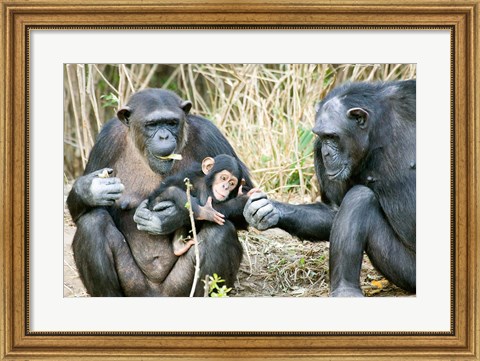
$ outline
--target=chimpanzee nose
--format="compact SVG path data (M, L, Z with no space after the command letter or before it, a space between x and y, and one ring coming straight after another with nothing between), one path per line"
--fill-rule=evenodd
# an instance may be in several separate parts
M160 129L157 134L159 139L161 140L165 140L169 138L170 134L171 133L165 130L161 129Z

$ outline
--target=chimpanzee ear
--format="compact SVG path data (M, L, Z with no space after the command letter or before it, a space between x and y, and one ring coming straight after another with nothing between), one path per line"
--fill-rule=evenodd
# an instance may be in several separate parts
M192 106L192 105L191 101L187 100L186 100L181 103L181 108L184 110L185 114L188 114Z
M202 170L205 175L207 175L213 167L215 162L213 158L211 157L206 157L202 162Z
M122 121L124 124L128 126L129 124L129 118L131 114L131 108L127 106L125 106L118 110L117 115L118 119Z
M360 128L364 128L366 127L369 114L365 109L359 108L352 108L347 111L347 116L352 119L356 121Z

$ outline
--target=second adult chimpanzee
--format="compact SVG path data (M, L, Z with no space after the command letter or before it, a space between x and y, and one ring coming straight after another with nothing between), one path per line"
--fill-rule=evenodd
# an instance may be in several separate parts
M379 83L358 83L346 84L331 91L318 105L313 132L318 136L314 150L316 172L320 183L322 203L296 206L268 200L264 194L254 194L245 207L244 214L249 223L262 230L276 226L300 237L313 240L330 240L330 279L332 296L362 296L359 281L363 252L367 253L373 265L388 279L405 290L416 292L416 81L406 81Z
M188 202L186 190L187 190L186 179L191 183L191 192L190 203L195 219L200 221L204 220L223 225L226 217L243 209L247 200L248 195L239 194L243 180L243 171L241 165L237 159L224 153L213 158L208 156L200 163L194 163L187 169L165 179L155 191L149 196L147 208L154 211L157 205L166 200L171 200L179 207L185 207ZM189 237L186 229L180 228L175 234L173 242L174 255L181 256L193 245L193 240Z
M159 89L147 89L133 94L128 103L118 111L117 117L105 124L90 154L84 175L76 180L67 200L68 207L77 227L73 242L74 258L82 280L89 294L93 296L188 296L194 277L194 253L192 249L180 258L173 254L172 236L175 231L189 222L187 209L169 201L161 202L153 212L147 208L145 200L165 177L176 174L196 162L201 162L205 157L220 154L228 154L238 159L234 151L225 138L211 122L203 118L189 114L191 102L183 100L172 92ZM217 273L232 287L242 256L242 249L234 226L228 219L223 226L213 223L205 224L198 235L199 241L201 277ZM247 188L251 183L246 167L240 162ZM199 281L195 295L203 295L203 286ZM230 218L242 220L240 208L239 214ZM105 171L113 176L103 178Z

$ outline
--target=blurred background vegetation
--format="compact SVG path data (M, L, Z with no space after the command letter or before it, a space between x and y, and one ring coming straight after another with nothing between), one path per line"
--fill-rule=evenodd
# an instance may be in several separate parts
M318 185L314 180L313 151L314 134L310 131L314 123L314 105L332 88L347 81L381 81L416 78L416 66L412 64L173 64L66 64L64 70L64 175L66 183L70 183L82 173L95 139L104 122L115 116L117 108L126 103L131 94L146 87L166 88L177 92L182 98L191 100L193 104L192 113L200 115L214 122L226 136L250 170L256 184L266 191L275 194L275 198L287 201L294 197L301 202L314 201L319 194Z

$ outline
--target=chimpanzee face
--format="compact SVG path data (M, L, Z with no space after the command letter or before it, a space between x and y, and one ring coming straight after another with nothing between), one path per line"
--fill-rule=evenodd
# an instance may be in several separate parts
M237 196L243 175L241 167L236 158L225 154L215 156L215 158L207 157L202 161L202 170L205 175L205 184L208 190L210 196L212 196L216 202L223 202L229 199Z
M186 117L192 105L190 101L183 101L174 93L165 90L157 89L148 89L134 94L126 106L117 113L119 119L125 123L130 129L130 133L138 149L144 156L153 171L160 174L167 174L171 169L175 160L181 159L181 152L186 142L187 128Z
M239 182L239 181L232 173L227 170L223 170L215 174L212 186L212 193L215 199L220 202L224 201L228 199L231 192L235 190Z
M334 97L318 105L314 128L312 131L317 135L321 148L321 153L327 176L332 180L343 181L348 180L360 170L362 161L366 155L368 148L368 126L369 124L368 119L369 115L368 111L360 107L353 107L347 106L345 98Z

